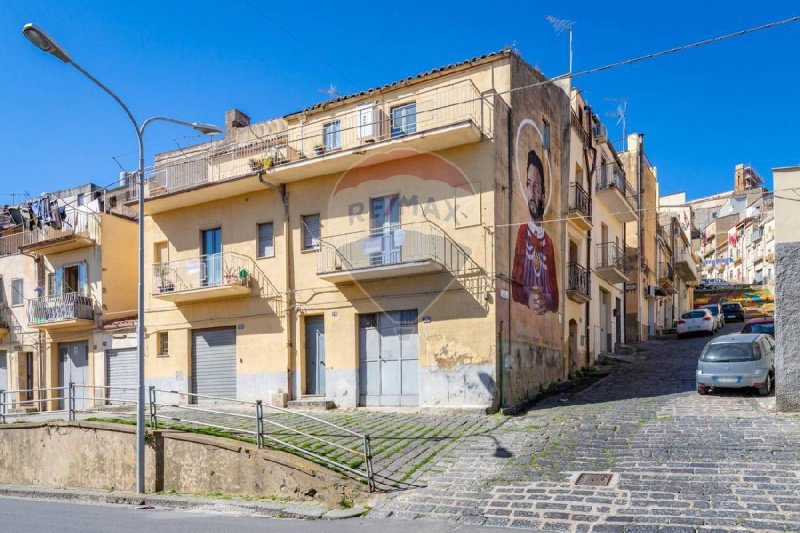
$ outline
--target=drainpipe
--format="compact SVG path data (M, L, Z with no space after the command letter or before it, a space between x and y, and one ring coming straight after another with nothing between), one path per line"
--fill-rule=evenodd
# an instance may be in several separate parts
M289 199L286 184L276 185L263 180L263 171L257 173L258 182L275 191L279 194L283 208L283 231L285 247L284 254L285 277L284 282L286 294L285 308L286 328L286 347L288 383L287 391L288 399L295 398L295 392L298 392L297 396L299 399L299 391L294 391L294 381L292 371L295 367L294 346L295 320L296 312L294 307L295 301L294 286L292 237L290 232Z
M642 215L643 211L642 206L642 175L643 153L643 134L638 134L637 151L637 188L638 204L639 208L637 226L638 240L637 244L638 248L637 258L639 262L638 266L637 295L637 320L639 327L637 334L637 340L643 340L641 337L641 320L638 319L645 314L642 308L641 292L642 290L642 283L644 279L644 272L643 265L644 259L642 246L644 237L644 232L642 222ZM649 332L649 319L647 326Z
M590 300L584 304L585 308L585 326L586 346L588 367L593 361L593 354L591 350L590 334L591 330L590 325ZM592 292L591 283L591 275L592 271L591 264L591 252L592 240L591 231L587 231L586 239L587 239L586 263L587 267L587 286L590 297Z
M507 106L507 189L508 193L507 216L507 223L511 225L512 217L513 195L513 163L514 153L512 147L513 132L512 115L511 109ZM509 294L506 300L507 308L507 348L510 356L512 346L511 318L512 310L512 300L511 293L513 290L513 280L510 275L513 271L514 247L514 226L507 226L508 252L508 262L509 274L508 279L512 280L509 286ZM505 405L504 389L505 355L505 347L500 346L504 349L498 352L499 357L498 360L499 366L498 373L499 395L499 407L501 408ZM503 324L501 321L501 337L502 335Z

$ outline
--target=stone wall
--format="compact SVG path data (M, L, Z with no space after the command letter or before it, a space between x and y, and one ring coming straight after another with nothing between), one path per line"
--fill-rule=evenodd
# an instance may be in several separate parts
M776 287L775 292L776 352L775 360L776 374L776 405L779 411L800 411L800 357L797 350L797 334L800 330L800 242L776 243Z
M220 493L264 497L316 500L337 507L344 497L357 502L366 495L366 486L342 477L295 456L221 438L159 429L149 436L146 451L146 487L148 492L169 491L192 494ZM14 423L0 427L0 484L8 484L114 490L135 490L135 430L133 426L88 422Z

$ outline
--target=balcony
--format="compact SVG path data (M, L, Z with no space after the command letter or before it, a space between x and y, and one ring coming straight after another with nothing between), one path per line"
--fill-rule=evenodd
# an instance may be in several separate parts
M23 236L19 248L23 251L50 254L58 253L95 245L99 239L100 228L99 215L95 213L75 210L67 210L67 215L58 229L48 225L18 234ZM14 235L12 237L21 238Z
M605 203L611 213L621 222L631 222L637 219L638 204L637 193L634 187L626 180L624 172L618 165L614 164L610 173L601 168L601 178L597 184L597 193L596 197L598 201Z
M763 229L757 229L752 232L751 235L750 241L751 243L755 243L761 241L764 235Z
M699 280L698 268L693 254L687 251L688 252L679 253L675 258L675 269L678 275L689 285L695 285Z
M759 248L755 248L752 253L753 263L759 263L763 261L765 253L764 255L763 249Z
M676 294L677 292L674 285L674 270L672 264L668 262L659 262L657 266L657 276L659 287L664 291L664 295L669 294Z
M591 301L590 273L587 269L576 263L568 263L568 276L566 293L568 298L578 303L585 303Z
M447 265L457 259L459 252L438 228L427 222L401 224L388 228L361 231L321 238L318 256L318 277L337 284L440 272L448 269Z
M95 326L94 317L94 305L91 297L75 293L67 293L56 295L28 300L26 309L29 325L34 328L46 330L75 330L90 329Z
M10 308L4 304L0 304L0 342L8 343L15 340L21 331L20 327Z
M155 298L175 303L184 303L233 298L247 296L253 293L252 284L256 271L254 261L249 257L229 252L222 252L154 264L151 293Z
M175 153L156 162L154 170L147 175L145 213L150 214L261 190L265 187L255 178L259 174L272 183L287 183L311 177L344 171L356 165L372 165L415 155L421 152L431 152L480 141L485 123L491 128L492 121L477 89L469 80L401 97L392 95L373 104L352 106L346 111L323 120L312 117L301 125L288 127L285 120L274 120L266 126L281 125L260 137L237 143L212 142L191 153ZM393 108L409 105L409 111L400 118L393 116ZM130 192L131 201L138 199L138 190L133 185ZM368 153L381 156L366 159Z
M626 273L627 271L625 255L620 247L611 241L610 243L601 243L597 245L597 265L595 271L596 275L611 284L625 283L627 279Z
M592 226L592 201L587 191L579 183L571 183L569 191L569 220L573 222L580 229L587 231L591 230Z
M580 116L573 110L571 113L571 124L572 128L581 140L582 144L588 147L592 147L592 138L591 136L583 125Z

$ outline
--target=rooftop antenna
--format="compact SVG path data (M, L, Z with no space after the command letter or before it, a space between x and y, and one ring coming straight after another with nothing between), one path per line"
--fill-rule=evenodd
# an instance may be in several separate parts
M330 84L328 88L326 89L317 89L317 92L327 94L328 98L332 100L338 96L338 89L334 84Z
M16 197L30 198L30 194L27 190L22 192L14 193L7 193L0 195L1 196L11 197L11 205L16 204Z
M569 38L569 70L570 78L573 71L573 53L572 44L573 26L577 23L575 21L564 19L560 19L550 15L544 17L552 26L558 36L565 31L568 32Z
M612 113L606 113L606 116L617 119L616 125L622 125L622 150L623 152L627 150L627 130L626 126L627 122L627 99L623 98L608 98L605 100L618 102L616 111Z
M118 166L119 167L121 171L126 172L126 170L119 161L116 157L117 156L112 156L112 158Z

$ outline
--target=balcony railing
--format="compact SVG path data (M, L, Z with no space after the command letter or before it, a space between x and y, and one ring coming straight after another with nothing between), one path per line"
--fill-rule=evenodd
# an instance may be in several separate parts
M574 183L570 185L569 198L569 211L578 213L582 216L590 220L592 216L592 201L590 196L586 190L578 183Z
M571 113L571 125L572 127L580 138L583 144L587 146L591 146L592 142L592 138L591 136L583 125L579 115L573 110Z
M228 252L211 254L154 264L152 292L156 294L178 292L234 285L249 287L253 270L253 260L247 257Z
M6 235L0 237L0 256L12 255L18 253L20 248L24 245L25 239L25 233L23 232Z
M331 117L327 120L318 120L268 133L262 137L234 144L215 143L209 145L209 149L198 154L188 156L178 155L156 163L155 168L146 174L146 197L155 197L211 183L225 181L280 167L318 158L343 151L364 149L379 142L422 134L469 121L480 128L482 124L483 99L472 81L466 81L417 93L410 97L406 96L385 100L366 107L362 106ZM393 116L393 108L408 104L415 104L401 118ZM131 185L130 200L138 198L138 188Z
M638 196L635 187L627 180L624 171L616 164L612 164L612 172L601 172L601 178L597 183L597 187L598 191L612 187L616 187L628 200L633 205L635 209L638 209Z
M22 233L22 247L26 248L46 246L61 240L67 240L73 237L90 241L99 241L100 229L100 222L98 213L68 209L67 215L58 228L48 225L32 230L27 230Z
M26 309L29 323L36 325L47 324L81 319L94 320L94 307L92 298L76 293L67 293L28 300Z
M0 336L0 341L2 341L4 335L10 335L10 340L15 342L19 340L22 330L20 325L10 308L4 304L0 304L0 330L5 330Z
M607 243L601 243L597 245L597 253L598 251L597 264L598 268L615 268L624 272L628 270L625 254L621 248L614 242L609 242Z
M568 264L568 276L567 291L577 293L590 299L590 274L588 270L577 263L572 262Z
M763 238L764 234L763 229L757 229L752 232L750 242L757 242L761 240Z

